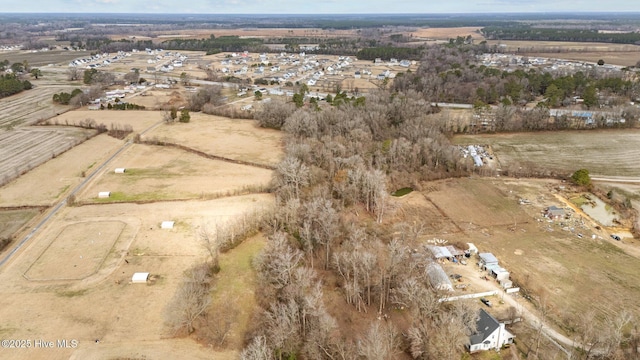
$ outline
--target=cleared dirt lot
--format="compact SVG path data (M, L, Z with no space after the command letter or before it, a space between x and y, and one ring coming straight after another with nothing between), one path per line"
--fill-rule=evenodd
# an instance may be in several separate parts
M192 113L190 123L167 124L156 128L145 135L143 139L155 139L171 143L185 144L189 147L206 153L236 160L248 161L268 165L275 165L283 155L282 140L282 132L278 131L259 128L257 122L249 120L235 120L227 118L199 113Z
M446 40L460 36L462 37L466 37L470 35L475 41L480 41L485 39L479 31L482 28L478 27L456 27L454 28L422 28L415 31L411 33L414 37L419 38Z
M504 167L518 163L523 164L532 163L541 168L566 172L568 175L581 168L587 168L593 176L640 177L640 169L637 165L637 159L640 155L640 131L635 129L616 130L570 131L488 135L463 135L454 137L454 142L461 145L474 144L486 144L490 145L499 162L500 166Z
M4 267L0 276L3 286L0 292L0 317L3 321L0 331L3 338L22 339L76 339L79 345L76 349L0 349L2 359L62 359L113 358L118 356L164 358L166 354L176 353L176 348L164 353L173 344L185 354L195 359L217 356L212 350L205 350L193 340L171 339L164 324L164 309L174 292L184 270L204 257L196 235L198 229L204 224L215 225L256 209L273 206L273 198L269 195L250 195L207 201L192 201L138 205L130 204L95 205L66 208L10 263ZM126 223L124 232L98 271L81 280L65 281L50 279L31 281L22 276L35 264L39 264L60 238L50 243L64 229L75 224L92 223L96 225ZM130 276L137 271L149 271L156 281L149 284L129 284ZM160 229L161 220L175 220L177 225L173 230ZM220 353L222 359L238 358L236 352ZM85 232L65 234L80 240L87 236Z
M453 221L460 230L453 233L446 231L424 234L425 241L434 237L446 239L452 242L472 242L483 252L492 252L523 288L545 299L551 308L551 320L563 328L574 318L588 309L595 308L601 316L611 315L624 309L640 315L640 308L635 300L640 294L640 288L636 285L640 280L640 264L636 249L639 244L636 240L624 239L623 244L611 240L606 231L596 229L590 220L582 220L574 213L571 219L561 222L548 222L540 217L544 207L552 205L565 206L556 196L571 196L554 190L562 183L549 180L527 180L475 178L433 182L433 187L422 192L428 198L441 210L440 221ZM530 199L532 205L518 205L518 198ZM590 302L582 301L588 293Z

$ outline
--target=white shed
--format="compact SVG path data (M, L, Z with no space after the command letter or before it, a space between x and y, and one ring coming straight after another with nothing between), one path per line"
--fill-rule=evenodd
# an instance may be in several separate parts
M147 272L137 272L133 274L131 281L133 283L145 283L148 281L149 273Z
M174 225L174 221L163 221L161 224L161 228L164 229L173 229Z
M115 171L113 171L117 174L120 174L125 173L126 169L127 168L115 168Z
M110 192L108 191L103 191L98 193L98 198L109 198L110 196Z
M474 255L478 253L478 248L472 243L467 243L468 247L468 250L471 255Z

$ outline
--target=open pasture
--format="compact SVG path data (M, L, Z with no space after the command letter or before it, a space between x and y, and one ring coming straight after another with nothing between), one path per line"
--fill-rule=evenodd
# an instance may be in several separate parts
M452 28L421 28L414 31L410 34L415 38L421 38L443 40L454 39L459 36L464 37L471 36L474 40L478 42L484 40L484 38L480 32L481 27L456 27Z
M502 134L462 135L453 137L453 142L460 145L477 144L486 144L490 145L501 166L506 167L530 163L540 168L563 172L568 175L581 168L585 168L589 170L592 176L602 176L631 177L636 178L640 177L640 169L637 165L637 160L640 155L640 131L635 129L613 130L569 131Z
M117 204L68 207L56 215L55 223L39 232L31 245L23 248L16 259L7 264L0 276L3 286L0 290L0 318L4 319L0 332L7 338L42 338L48 341L63 338L78 340L78 348L49 349L45 351L33 348L18 352L13 349L0 349L1 359L109 359L122 357L151 358L165 358L169 354L179 357L189 353L189 358L238 359L237 351L218 353L189 339L174 338L164 323L166 307L183 277L184 271L193 265L202 261L205 255L197 237L198 229L205 224L210 229L244 214L273 205L273 196L265 194L259 194L212 200L146 204ZM126 223L124 232L98 272L87 279L63 281L32 281L22 276L41 254L53 257L54 252L64 259L67 249L44 241L62 233L65 243L80 242L88 238L85 231L80 231L82 226L98 226L91 231L102 229L108 224ZM250 269L250 259L264 242L258 239L238 247L240 254L234 254L235 249L221 258L222 272L227 275L220 283L222 292L217 298L239 299L250 306L254 275L244 272ZM145 284L129 284L132 274L140 271L149 272L155 281ZM252 308L247 308L236 314L237 326L246 326ZM160 221L173 219L178 224L173 230L159 229ZM242 328L233 328L233 349L240 345ZM71 224L73 231L62 231Z
M35 281L68 280L81 280L96 273L120 236L126 224L118 221L96 221L92 222L80 222L68 225L50 241L49 245L25 273L27 279Z
M161 46L162 42L171 39L181 38L192 39L197 39L208 38L211 34L216 37L227 36L233 36L257 38L288 37L323 37L327 38L340 37L350 37L357 36L356 30L342 30L311 28L242 28L230 29L198 29L178 30L168 33L165 31L145 31L145 34L151 34L153 38L136 35L136 39L142 39L146 40L153 39L155 43ZM114 35L110 37L114 40L122 39L123 35Z
M90 56L90 51L74 51L60 50L38 51L32 51L23 50L19 51L0 52L0 60L7 60L12 64L17 62L21 63L26 60L31 67L42 67L51 64L67 63L76 58Z
M153 201L179 199L205 199L243 191L250 189L260 189L267 186L271 178L271 170L205 158L183 150L168 147L135 144L112 161L113 166L104 170L104 174L90 184L77 198L82 202L143 201ZM98 192L111 191L111 198L98 199ZM123 174L114 174L114 167L124 167L127 171Z
M275 165L283 155L282 140L282 132L258 127L256 121L248 120L236 120L223 117L198 113L192 113L190 123L183 123L165 124L154 129L145 135L143 139L155 139L171 143L181 144L208 154L236 160L245 161L267 165Z

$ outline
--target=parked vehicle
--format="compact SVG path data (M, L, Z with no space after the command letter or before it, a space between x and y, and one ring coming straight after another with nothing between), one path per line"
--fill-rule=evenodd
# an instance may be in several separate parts
M489 300L485 298L481 298L480 301L488 307L492 307L492 305L490 301L491 300Z
M620 236L613 234L610 236L615 240L619 241L621 240Z

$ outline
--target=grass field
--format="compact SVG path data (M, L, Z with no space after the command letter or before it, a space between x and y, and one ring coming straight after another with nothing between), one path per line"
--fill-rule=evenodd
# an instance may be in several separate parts
M118 239L126 224L118 221L98 221L96 222L81 222L68 225L52 239L50 244L31 266L25 275L29 280L47 281L56 280L79 280L94 274L100 267L113 246Z
M4 52L0 53L0 60L7 60L11 63L19 62L21 63L26 60L31 67L40 67L52 64L65 63L77 58L90 56L90 51L77 51L55 50L50 51L39 51L35 52L31 51L18 51Z
M271 170L204 158L183 150L166 147L136 144L113 160L113 167L106 169L103 175L85 189L79 197L80 201L112 202L123 201L153 201L179 199L207 199L242 191L251 187L266 187L271 179ZM111 191L112 198L97 199L98 192ZM128 168L124 174L115 174L112 169L116 167Z
M211 305L209 310L214 319L219 318L230 322L229 334L225 340L224 348L238 351L242 350L244 342L244 335L250 325L250 321L257 307L254 291L256 287L256 275L252 265L253 260L266 244L266 240L261 234L247 240L231 251L220 256L220 271L216 278L216 283ZM228 307L230 303L234 304L233 308Z
M21 209L19 210L6 210L0 211L0 239L11 236L18 231L30 220L40 212L36 209Z
M576 170L582 168L588 169L592 175L603 176L630 177L640 177L640 169L637 165L637 160L640 155L640 131L633 129L617 130L569 131L487 135L462 135L453 137L453 142L458 145L479 144L486 144L490 145L499 162L500 166L505 167L510 165L531 163L540 168L553 170L570 174Z
M145 135L145 139L156 138L165 142L184 144L189 147L203 152L207 154L214 155L236 160L248 161L266 165L275 165L283 155L282 140L282 132L268 129L259 128L256 121L244 120L235 120L222 117L197 113L193 113L189 123L166 124L156 128Z

